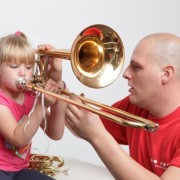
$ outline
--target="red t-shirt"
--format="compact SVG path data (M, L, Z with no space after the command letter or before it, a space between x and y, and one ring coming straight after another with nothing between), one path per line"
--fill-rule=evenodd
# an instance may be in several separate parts
M102 120L106 128L116 140L120 144L129 145L130 156L139 163L146 168L159 176L166 170L168 166L173 166L180 167L180 107L175 110L175 111L164 117L159 119L152 117L149 111L143 109L131 104L128 97L127 97L121 101L119 101L112 106L138 116L149 119L159 124L159 129L155 132L149 132L143 129L136 128L124 126L115 123L105 119L101 117Z

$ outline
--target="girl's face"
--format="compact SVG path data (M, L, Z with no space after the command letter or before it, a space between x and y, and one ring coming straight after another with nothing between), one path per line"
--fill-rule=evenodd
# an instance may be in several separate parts
M4 90L2 91L15 92L21 92L22 90L17 87L16 84L17 79L21 77L22 78L23 78L28 82L29 82L33 74L33 65L22 64L14 63L9 63L3 62L0 66L0 87Z

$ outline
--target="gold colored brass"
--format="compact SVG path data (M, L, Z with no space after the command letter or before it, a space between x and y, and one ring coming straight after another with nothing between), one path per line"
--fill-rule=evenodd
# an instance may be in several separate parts
M40 172L45 174L49 176L54 176L57 171L58 173L59 168L63 166L64 164L64 160L59 157L55 156L49 156L37 154L31 154L30 160L29 163L29 169L32 169L40 171Z
M122 110L118 109L114 107L109 106L95 101L84 97L82 96L76 95L77 97L81 99L81 101L89 104L95 106L93 107L98 107L105 110L107 113L112 113L114 116L117 115L119 116L117 117L121 119L117 121L113 119L111 119L111 120L122 125L135 127L139 128L143 128L149 131L156 131L158 127L158 124L154 123L154 122L149 120L132 114ZM69 96L72 94L67 91L60 89L61 94L63 94ZM107 117L103 115L99 114L98 110L96 114L103 116L106 118L108 118L108 115ZM86 107L83 108L86 109ZM92 112L94 111L93 109Z
M85 85L92 88L101 88L107 86L116 80L122 69L124 62L124 49L123 44L120 37L114 30L107 26L100 24L95 24L97 25L90 26L85 29L78 35L73 44L71 50L60 50L56 49L41 51L36 50L36 54L40 55L52 56L61 58L71 60L71 65L75 75L76 75L77 79Z
M32 78L31 83L27 84L24 79L18 79L17 86L23 87L32 90L36 91L53 96L66 102L82 108L92 112L116 123L126 126L134 127L139 128L143 128L149 131L154 131L158 129L158 124L146 119L103 104L94 101L80 96L79 97L82 101L94 106L88 106L82 103L79 103L69 98L70 94L67 92L60 89L61 95L49 92L43 89L45 81L47 76L46 71L48 63L47 60L44 68L40 66L44 66L41 60L40 56L50 56L58 57L71 60L71 64L74 72L77 78L85 85L94 88L98 88L106 86L113 82L118 76L123 66L124 60L124 48L121 40L117 33L109 27L102 25L94 25L87 28L81 32L74 42L71 50L67 50L61 51L56 49L52 50L44 51L35 51L39 56L38 60L36 62L36 70ZM97 109L96 107L103 108L106 112ZM69 96L67 97L63 95L65 95Z
M26 88L31 90L40 92L45 94L50 95L58 99L60 99L66 102L82 108L94 113L107 119L119 124L126 126L134 127L139 128L143 128L151 132L156 131L158 128L158 124L154 122L144 118L134 115L118 109L105 105L89 99L79 96L78 96L82 101L87 103L90 105L94 105L95 107L85 105L85 104L77 102L73 100L68 98L70 94L70 93L67 92L63 90L60 90L60 93L65 95L67 96L65 96L47 91L43 89L43 85L34 84L32 83L26 84L25 80L21 79L18 83L17 85L18 87L22 86ZM101 111L98 109L96 108L99 107L104 109L108 112Z

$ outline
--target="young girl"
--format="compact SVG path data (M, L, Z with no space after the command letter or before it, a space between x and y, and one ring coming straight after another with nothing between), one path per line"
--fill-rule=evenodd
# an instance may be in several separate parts
M34 93L22 89L17 86L17 80L20 78L24 78L27 83L30 81L33 71L35 60L34 50L29 43L26 37L23 33L17 32L17 33L9 35L0 39L0 179L5 180L13 179L14 180L36 180L34 179L40 180L53 179L39 172L28 169L28 165L30 157L31 140L37 131L39 127L43 128L48 136L56 141L62 137L64 129L64 122L59 120L64 116L64 111L65 107L61 105L61 101L46 95L44 97L45 102L42 107L41 96L35 96ZM51 64L48 75L50 79L46 83L44 89L56 93L59 87L63 88L61 77L61 61L56 60L56 62ZM48 46L40 46L39 49L46 49L51 48ZM47 113L44 119L43 111L43 107ZM46 110L50 107L50 111Z

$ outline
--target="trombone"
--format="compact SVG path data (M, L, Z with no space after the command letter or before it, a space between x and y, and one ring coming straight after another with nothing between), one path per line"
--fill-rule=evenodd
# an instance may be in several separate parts
M63 59L70 60L73 71L78 80L85 85L91 88L101 88L107 86L116 80L122 69L124 62L124 49L122 41L118 34L114 30L107 26L100 24L96 24L98 25L93 25L88 27L81 32L76 38L70 50L69 49L61 50L55 49L44 51L40 51L36 50L36 54L40 56L45 56L43 55L50 56L59 57Z
M79 81L80 81L85 85L92 88L97 88L104 87L112 83L118 76L122 68L124 61L124 48L121 40L117 33L109 27L104 25L94 25L87 28L80 33L73 44L71 51L47 50L49 51L36 51L38 58L36 62L35 71L31 83L27 84L24 79L19 79L18 84L19 87L24 87L31 90L38 91L45 94L53 96L66 102L87 110L92 112L116 123L126 126L134 127L139 128L143 128L148 131L152 132L158 130L158 124L151 121L118 109L113 107L108 106L86 98L79 95L79 97L82 101L94 106L94 107L85 105L84 103L80 103L68 98L70 93L64 90L60 89L61 95L50 92L43 89L43 84L49 76L46 73L48 61L45 62L45 66L42 62L40 56L51 56L58 57L71 60L71 65L74 72ZM104 109L106 111L100 111L97 107Z

